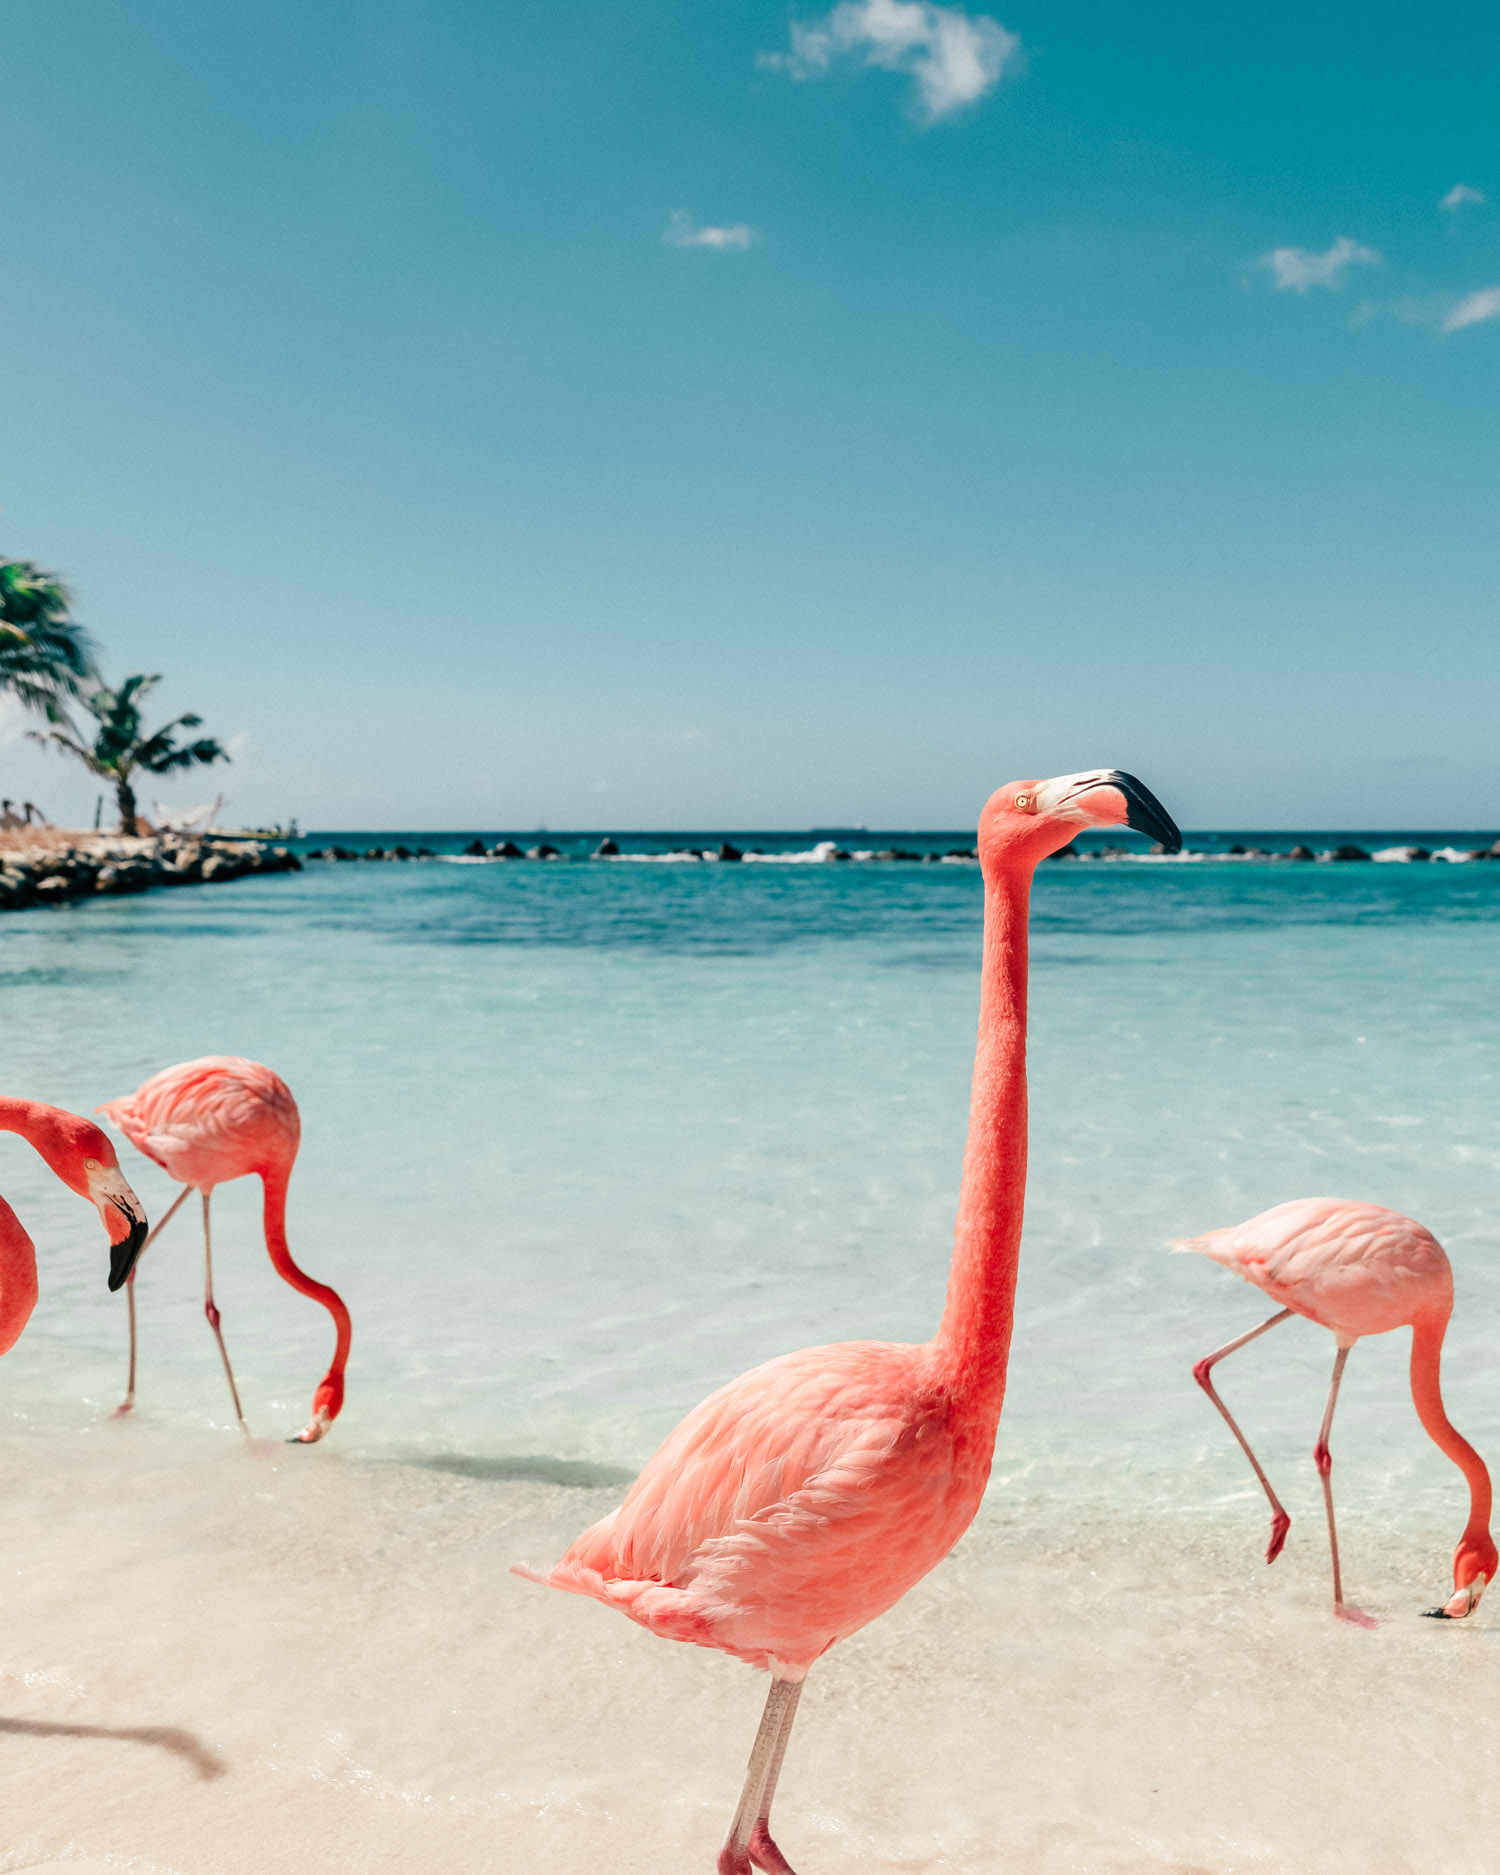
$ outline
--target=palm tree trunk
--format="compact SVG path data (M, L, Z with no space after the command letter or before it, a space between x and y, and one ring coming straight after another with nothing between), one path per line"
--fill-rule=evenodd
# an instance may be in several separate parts
M120 832L129 837L133 837L137 834L136 799L129 781L125 776L118 776L115 782L120 823Z

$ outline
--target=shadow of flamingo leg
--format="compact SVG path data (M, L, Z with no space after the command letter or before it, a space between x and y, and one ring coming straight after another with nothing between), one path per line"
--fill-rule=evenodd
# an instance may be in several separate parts
M1274 1492L1264 1471L1245 1436L1213 1386L1210 1375L1214 1365L1291 1316L1295 1312L1288 1307L1197 1362L1192 1370L1195 1380L1206 1393L1230 1428L1245 1454L1268 1499L1272 1513L1272 1529L1265 1560L1267 1564L1273 1563L1281 1552L1290 1524L1290 1519Z
M1314 1456L1323 1489L1330 1545L1334 1595L1334 1611L1337 1618L1365 1628L1375 1628L1376 1622L1360 1610L1346 1605L1343 1598L1331 1480L1332 1463L1329 1439L1340 1384L1349 1349L1341 1346L1336 1356L1329 1394Z
M791 1682L790 1696L785 1703L748 1847L752 1864L767 1875L796 1875L769 1834L769 1815L801 1693L802 1681Z
M221 1316L214 1299L213 1289L210 1214L211 1191L205 1190L203 1194L203 1216L205 1255L205 1315L214 1334L222 1360L240 1429L248 1439L250 1435L243 1413L237 1387L221 1329Z
M750 1757L744 1785L728 1836L717 1861L717 1875L752 1875L750 1845L758 1823L762 1821L761 1801L774 1765L779 1769L778 1742L784 1747L782 1733L788 1707L794 1711L800 1692L800 1682L773 1679Z
M115 1410L116 1417L132 1411L135 1401L137 1370L137 1329L135 1291L135 1280L139 1265L139 1255L126 1283L127 1293L129 1340L129 1358L126 1397ZM139 1253L142 1256L162 1230L180 1208L193 1188L185 1185L167 1210L150 1231Z

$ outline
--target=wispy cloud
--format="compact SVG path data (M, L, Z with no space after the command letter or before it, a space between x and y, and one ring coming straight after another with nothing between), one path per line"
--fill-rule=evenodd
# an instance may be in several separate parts
M1306 249L1291 247L1278 248L1262 257L1262 263L1274 273L1277 290L1304 292L1314 286L1336 288L1342 284L1344 274L1352 265L1378 265L1381 259L1380 253L1341 235L1329 249L1321 253Z
M1480 323L1500 317L1500 285L1471 293L1457 303L1448 313L1442 323L1443 331L1449 333Z
M663 237L665 243L678 248L741 249L747 248L755 238L754 231L746 224L723 226L710 225L695 227L687 214L676 210Z
M1439 205L1442 210L1454 212L1468 205L1483 205L1487 198L1482 191L1469 185L1460 183L1451 188L1441 200Z
M918 114L931 123L977 101L998 82L1006 67L1020 61L1020 38L988 15L970 15L959 5L940 5L928 0L842 0L825 17L791 24L791 52L761 55L760 64L802 81L826 75L836 63L845 61L906 74L916 81Z

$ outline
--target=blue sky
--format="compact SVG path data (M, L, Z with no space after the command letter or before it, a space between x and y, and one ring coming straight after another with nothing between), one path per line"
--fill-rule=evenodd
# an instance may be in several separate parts
M1500 13L1476 7L996 4L578 5L565 0L2 1L0 544L65 572L115 674L162 670L165 709L196 708L238 751L222 778L234 816L328 826L964 826L999 781L1113 762L1139 771L1189 826L1486 826L1500 819L1497 442L1500 437ZM4 789L76 818L95 792L2 719ZM193 778L162 793L188 802L219 786Z

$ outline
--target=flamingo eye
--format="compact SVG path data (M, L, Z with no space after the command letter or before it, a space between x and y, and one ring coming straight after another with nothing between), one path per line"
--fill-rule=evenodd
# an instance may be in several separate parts
M90 1157L85 1159L83 1163L84 1169L87 1173L91 1173L103 1170L102 1162L95 1158Z
M1027 793L1020 793L1015 798L1015 804L1018 809L1029 810L1034 806L1034 797Z

